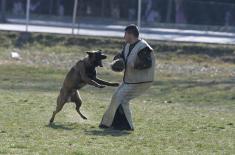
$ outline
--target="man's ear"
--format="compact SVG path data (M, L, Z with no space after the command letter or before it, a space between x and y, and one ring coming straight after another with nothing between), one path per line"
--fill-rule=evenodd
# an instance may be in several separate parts
M86 52L90 58L92 57L93 53L91 52Z

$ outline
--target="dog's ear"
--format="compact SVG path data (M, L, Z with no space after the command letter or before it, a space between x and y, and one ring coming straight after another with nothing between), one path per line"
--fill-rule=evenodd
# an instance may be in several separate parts
M101 49L99 49L96 51L97 55L100 55L98 56L102 59L106 59L108 57L104 54L103 54Z
M86 52L88 55L90 59L92 57L94 53L90 52Z

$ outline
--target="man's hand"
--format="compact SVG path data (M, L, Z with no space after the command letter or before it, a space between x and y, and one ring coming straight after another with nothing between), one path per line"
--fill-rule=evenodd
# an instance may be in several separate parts
M119 59L117 59L113 61L111 65L111 69L116 72L122 72L125 68L125 63L123 59L121 58Z

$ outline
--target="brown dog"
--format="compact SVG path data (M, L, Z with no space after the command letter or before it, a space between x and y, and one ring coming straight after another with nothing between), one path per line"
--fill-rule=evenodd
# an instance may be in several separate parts
M50 122L51 124L54 120L55 116L63 107L65 103L70 101L75 103L76 105L76 110L80 116L84 119L88 119L83 115L81 114L80 109L82 102L78 90L85 86L87 84L89 84L99 88L104 88L106 84L106 86L112 86L116 87L120 84L116 83L111 83L97 78L96 76L96 72L95 68L99 66L103 68L102 61L104 58L105 60L107 56L106 56L100 52L102 51L98 51L94 52L87 52L88 56L82 60L78 61L71 69L68 73L65 79L59 95L57 99L57 105L56 109L53 113L52 118L51 116Z

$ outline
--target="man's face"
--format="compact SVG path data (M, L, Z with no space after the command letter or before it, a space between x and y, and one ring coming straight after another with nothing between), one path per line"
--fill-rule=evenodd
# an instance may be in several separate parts
M124 38L126 43L131 43L133 37L132 34L125 32Z

